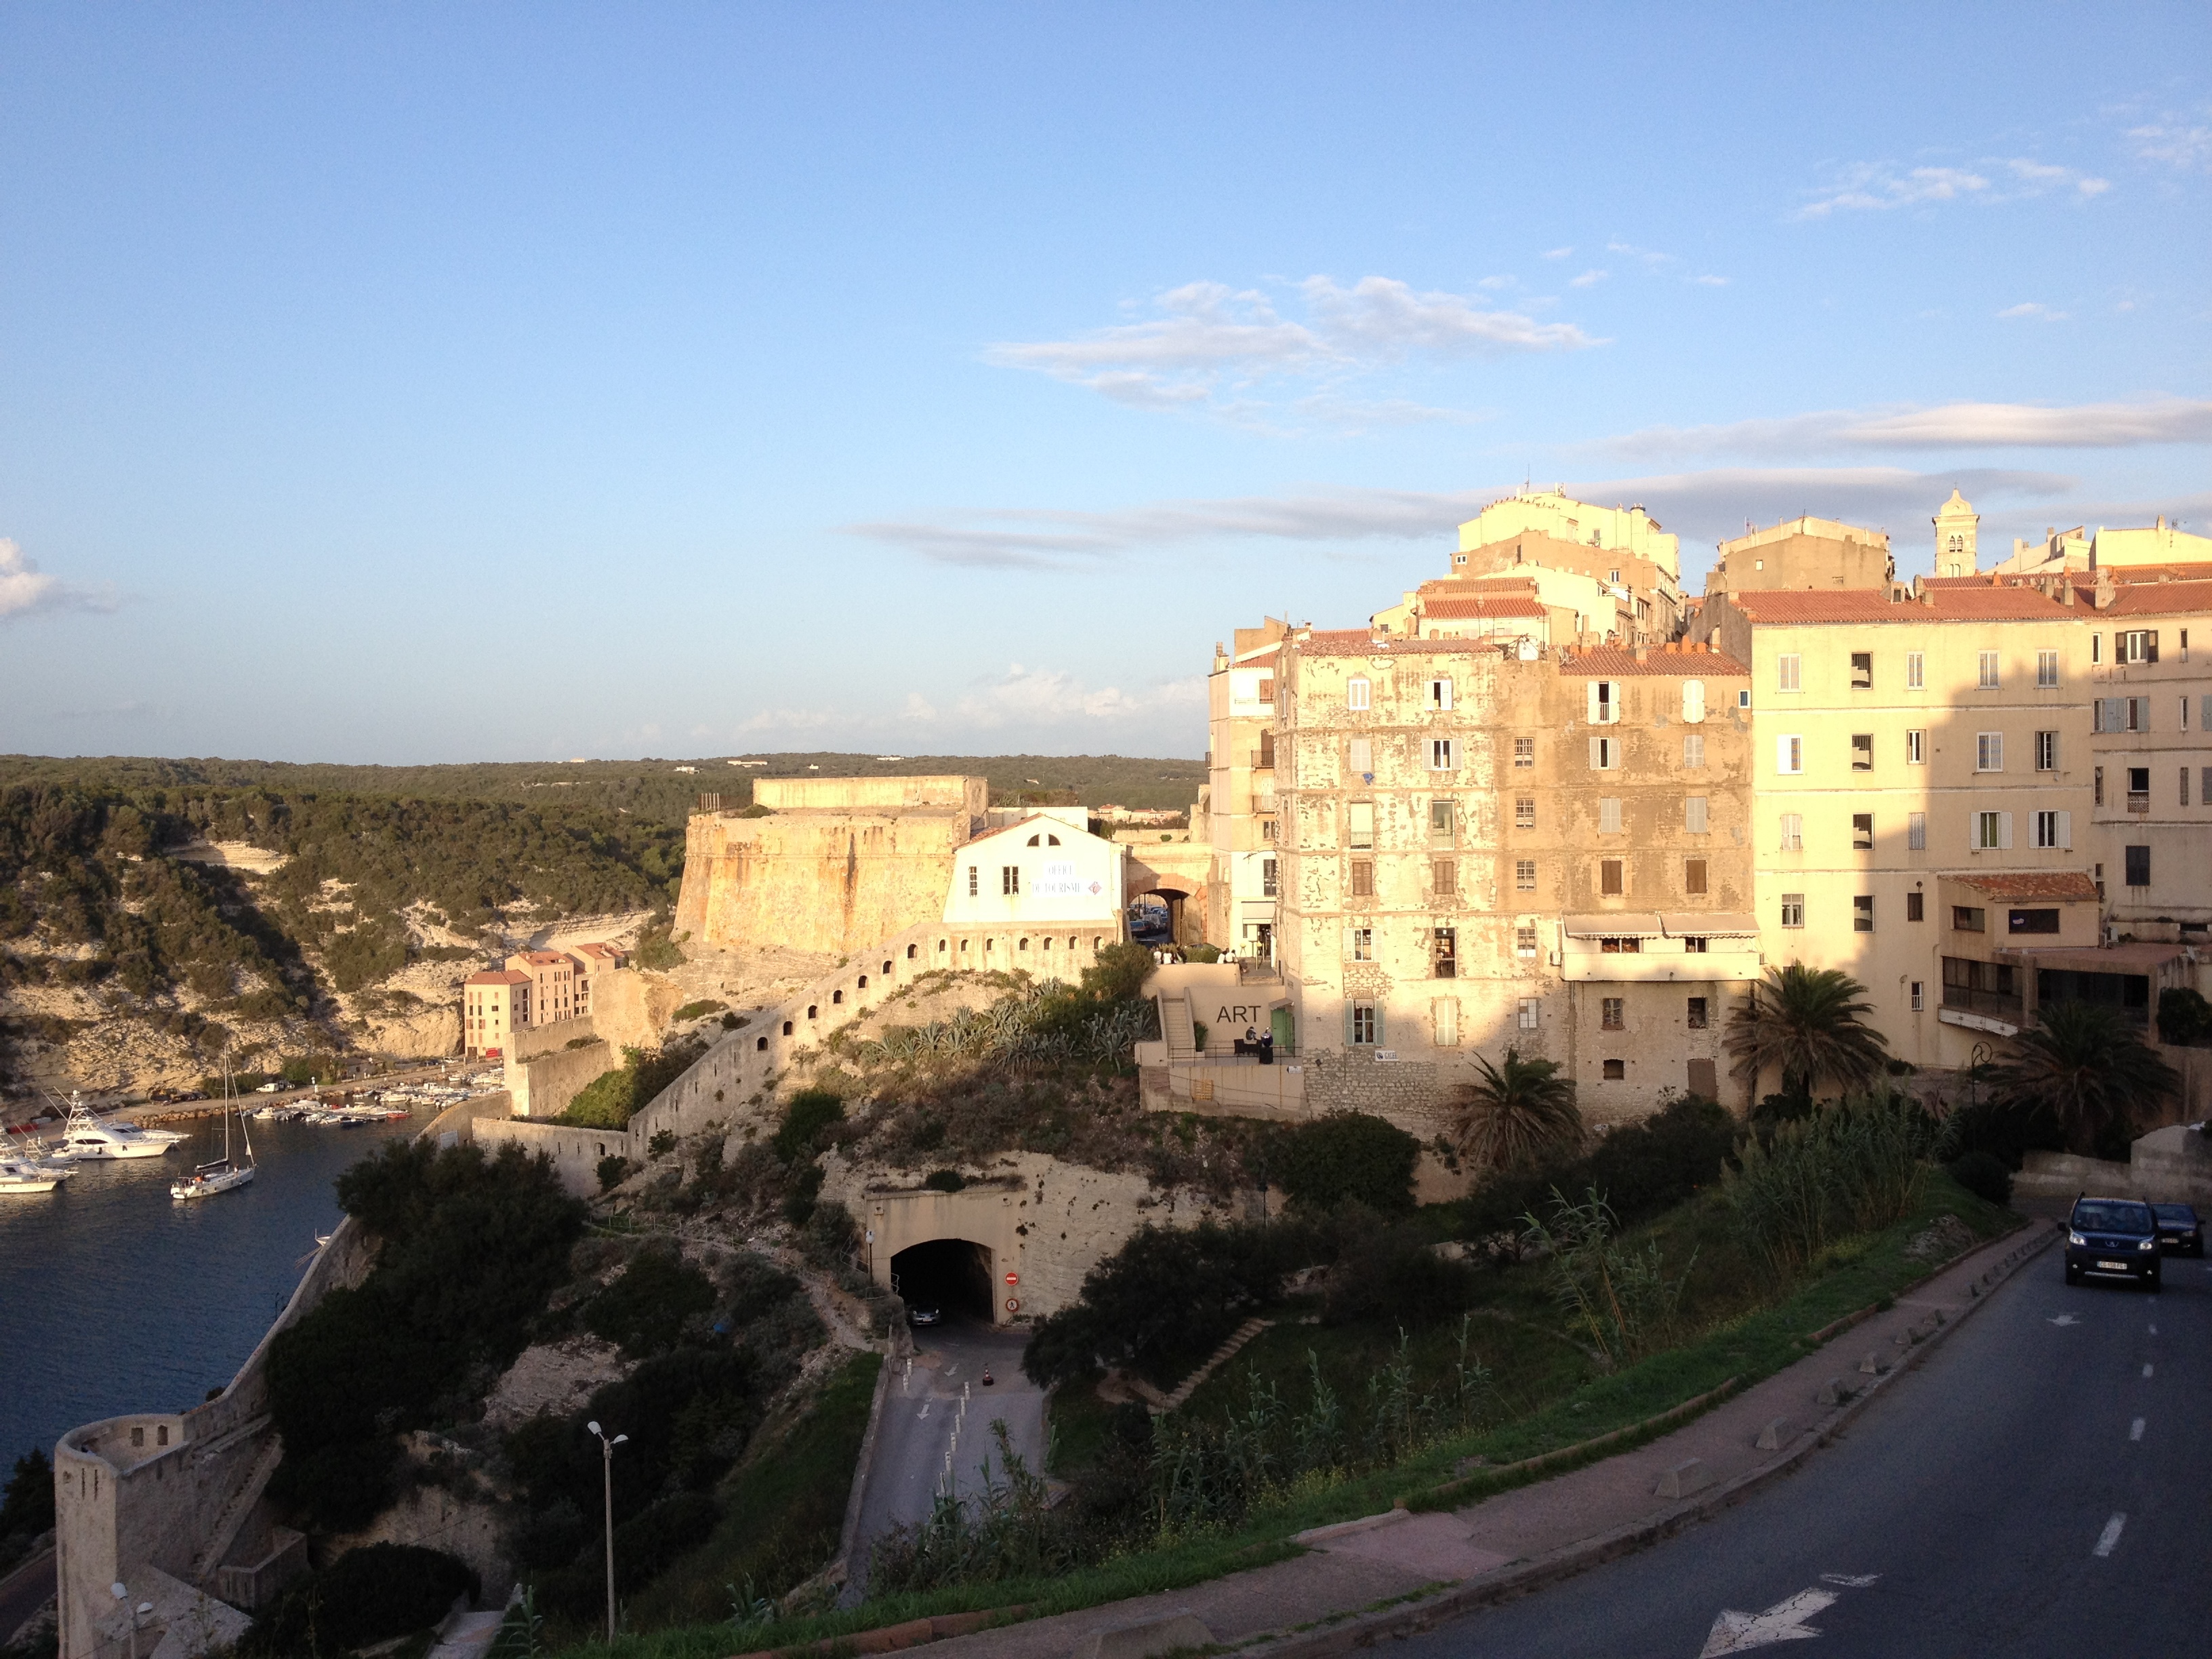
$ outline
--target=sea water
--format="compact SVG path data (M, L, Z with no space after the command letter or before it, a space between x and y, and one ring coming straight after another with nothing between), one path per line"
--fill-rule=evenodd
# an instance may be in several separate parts
M198 1120L191 1138L161 1158L85 1164L51 1195L0 1195L0 1477L33 1445L47 1450L70 1427L125 1412L185 1410L232 1379L290 1296L315 1249L342 1218L333 1184L341 1171L390 1139L419 1133L428 1115L344 1129L293 1122L250 1124L258 1171L250 1186L199 1200L178 1203L169 1194L170 1181L223 1152L219 1119Z

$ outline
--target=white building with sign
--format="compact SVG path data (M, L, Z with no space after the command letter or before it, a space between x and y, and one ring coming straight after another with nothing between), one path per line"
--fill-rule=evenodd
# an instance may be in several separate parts
M1123 848L1057 817L1039 814L982 835L959 848L943 915L948 927L992 927L1048 934L1060 927L1094 931L1105 923L1119 939L1124 903Z

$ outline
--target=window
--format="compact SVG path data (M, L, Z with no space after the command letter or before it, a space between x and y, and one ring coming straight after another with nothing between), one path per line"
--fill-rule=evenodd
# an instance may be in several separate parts
M1454 845L1455 817L1454 803L1449 799L1437 799L1431 801L1429 830L1431 845L1447 847Z
M1873 681L1872 656L1870 653L1855 652L1850 654L1850 689L1871 689Z
M2128 793L2130 798L2127 804L2130 811L2148 810L2148 799L2149 788L2149 769L2146 767L2131 767L2127 769Z
M1450 771L1457 769L1457 746L1455 738L1431 738L1429 748L1429 766L1431 770Z
M1872 733L1853 734L1851 738L1851 766L1854 770L1866 771L1873 769L1874 738Z
M1978 689L1993 690L1999 688L1999 653L1986 650L1978 653Z
M2039 731L2034 735L2034 769L2038 771L2054 771L2057 769L2057 744L2058 733L2055 731Z
M1350 894L1355 897L1372 897L1374 893L1373 863L1370 860L1353 859L1350 866Z
M1432 976L1439 979L1455 977L1455 928L1443 927L1431 930L1431 957Z
M1365 738L1353 738L1348 744L1349 771L1371 781L1374 769L1371 739Z
M1537 930L1534 925L1520 925L1516 927L1516 953L1518 957L1533 959L1537 954Z
M1739 709L1748 709L1752 707L1750 689L1740 689L1737 693L1737 706Z
M1378 1042L1378 1021L1375 1004L1370 1001L1354 1001L1351 1006L1348 1036L1350 1042L1355 1045L1373 1045Z
M1277 839L1278 827L1277 820L1273 815L1263 817L1259 820L1262 840L1272 842Z
M1262 890L1264 897L1279 897L1279 866L1277 859L1271 857L1262 860Z
M1857 813L1852 815L1852 850L1872 851L1874 847L1874 818L1872 813Z
M979 896L979 876L977 866L970 865L968 868L968 896L972 898Z
M1587 719L1592 724L1618 723L1620 708L1620 688L1618 683L1600 680L1590 682L1587 694Z
M1620 798L1600 798L1598 831L1601 834L1619 834L1622 832L1621 801Z
M2151 882L2151 848L2146 846L2128 846L2124 848L2125 884L2131 887L2148 887Z
M1978 732L1977 768L1978 772L2002 772L2003 769L2003 734L2000 732Z
M1695 724L1703 722L1705 714L1705 696L1704 683L1698 679L1687 679L1683 682L1681 691L1681 717L1686 723Z
M1709 798L1701 794L1684 798L1684 821L1686 833L1703 835L1709 832Z
M1926 815L1924 811L1912 811L1908 813L1908 837L1907 847L1909 851L1924 851L1927 844Z
M1602 1061L1602 1080L1625 1080L1625 1060L1619 1059L1607 1059Z
M1924 1012L1924 981L1910 981L1910 1006L1912 1012Z
M1457 1024L1459 1005L1456 998L1436 999L1431 1004L1435 1047L1456 1047L1459 1041Z
M1529 769L1534 767L1534 738L1524 737L1514 738L1513 755L1513 764L1517 769Z
M1455 860L1449 859L1431 860L1431 886L1433 893L1439 898L1455 896L1457 892Z
M1911 690L1924 690L1924 653L1920 652L1909 652L1906 656L1906 687Z
M1802 816L1797 813L1782 813L1779 819L1778 850L1784 852L1802 851Z
M2009 850L2011 846L2011 813L2005 811L1981 811L1974 814L1972 848L1977 851Z
M2090 637L2091 642L2091 659L2093 665L2101 662L2101 635L2093 634Z
M1600 860L1600 890L1602 895L1617 896L1625 892L1625 861L1620 860Z
M1617 769L1620 756L1619 739L1602 737L1594 737L1589 739L1590 767L1597 770Z
M2041 850L2070 848L2070 813L2061 811L2042 810L2034 814L2034 846Z
M1018 896L1020 890L1020 871L1018 866L1002 866L1001 873L1002 882L1002 896Z
M1708 893L1708 861L1703 858L1686 859L1684 865L1684 892L1690 896L1703 896Z
M1926 732L1923 730L1911 730L1905 732L1906 746L1906 763L1910 765L1926 764Z
M1534 797L1520 796L1515 799L1515 828L1519 829L1532 829L1535 827L1536 817L1536 802Z
M2037 673L2036 684L2039 689L2052 689L2059 686L2059 653L2055 650L2039 650L2037 657Z
M1602 1030L1618 1031L1625 1030L1625 999L1619 997L1607 997L1601 1000L1601 1024Z
M1799 692L1802 689L1802 659L1799 653L1779 653L1777 658L1778 681L1777 690L1783 692Z
M2212 805L2212 766L2206 766L2202 770L2199 781L2199 802L2207 805Z
M1705 763L1705 740L1702 734L1686 734L1683 742L1683 765L1686 769L1701 769Z
M1369 850L1374 847L1374 803L1356 801L1348 804L1347 845L1351 850Z
M1909 922L1919 922L1924 921L1924 894L1917 890L1905 894L1905 920Z
M2136 698L2099 698L2093 706L2093 729L2101 732L2144 732L2151 729L2150 701L2148 697Z
M1258 682L1258 698L1262 703L1273 703L1275 699L1275 683L1273 676L1263 676Z
M1370 962L1374 960L1373 947L1373 929L1370 927L1353 927L1346 930L1348 943L1348 959L1354 962Z
M2016 934L2056 934L2061 931L2061 912L2055 908L2011 909L2008 914L2008 933Z
M1453 682L1446 677L1430 680L1427 684L1427 705L1433 711L1449 711L1453 707Z
M1600 939L1600 954L1643 954L1643 941L1641 936L1623 936L1606 937Z
M1780 926L1785 928L1802 928L1805 924L1804 896L1801 893L1784 893L1780 897Z
M1802 774L1803 768L1803 738L1797 735L1783 735L1777 738L1777 772L1784 775Z
M2127 664L2155 663L2159 660L2157 632L2147 630L2128 630L2118 635L2116 643L2116 660Z
M1870 933L1874 931L1874 897L1869 895L1859 895L1853 897L1853 931L1858 933Z
M2191 804L2190 798L2191 775L2190 769L2185 765L2179 769L2178 803L2181 807L2186 807Z
M1954 905L1952 915L1952 927L1954 931L1978 933L1985 931L1985 913L1983 908Z
M1271 769L1275 766L1275 735L1273 731L1263 731L1260 737L1260 748L1255 758L1255 764L1258 769Z
M1536 888L1536 862L1530 859L1516 860L1515 885L1517 891L1534 891Z
M1365 711L1370 708L1371 682L1364 676L1355 676L1349 679L1346 688L1347 707L1352 711Z
M2100 766L2093 769L2093 805L2104 805L2104 769Z
M1517 1023L1519 1030L1532 1030L1538 1029L1539 1000L1533 998L1523 998L1517 1000Z

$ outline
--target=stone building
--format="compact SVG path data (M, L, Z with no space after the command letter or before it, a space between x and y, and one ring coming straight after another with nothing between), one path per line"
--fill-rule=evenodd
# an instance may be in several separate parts
M947 927L981 937L977 960L954 959L952 968L1023 969L1041 978L1075 979L1084 940L1118 939L1122 923L1125 852L1121 847L1054 817L1030 816L975 838L962 848L943 903L942 918ZM968 952L970 939L963 937L959 951Z
M514 969L483 970L469 977L463 985L463 1048L466 1058L503 1055L512 1045L514 1035L533 1025L532 998L533 975Z
M1931 519L1935 532L1935 574L1950 578L1975 574L1978 569L1978 516L1954 486L1951 496Z
M1599 635L1615 631L1617 643L1630 645L1672 640L1680 629L1684 606L1680 579L1679 538L1665 532L1641 507L1606 508L1576 500L1561 491L1528 491L1494 502L1460 527L1449 574L1457 579L1522 574L1533 567L1599 583L1619 601L1621 617L1613 629L1598 626L1595 608L1587 612L1588 631Z
M1208 888L1205 938L1238 954L1267 958L1274 950L1279 870L1275 787L1276 692L1279 647L1290 630L1288 623L1268 617L1260 628L1235 629L1230 650L1217 645L1208 685L1209 741L1206 830L1213 849L1213 874Z
M1883 590L1895 581L1894 562L1886 532L1805 515L1718 544L1719 557L1706 577L1706 598L1728 592Z

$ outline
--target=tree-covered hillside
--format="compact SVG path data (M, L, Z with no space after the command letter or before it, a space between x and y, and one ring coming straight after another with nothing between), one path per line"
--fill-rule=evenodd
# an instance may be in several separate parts
M813 752L680 759L476 763L406 767L344 766L195 758L0 757L0 784L66 784L129 792L180 788L264 789L289 794L306 792L584 806L680 825L702 792L720 792L732 806L748 804L754 777L898 775L956 773L988 777L995 800L1011 802L1020 791L1073 790L1083 805L1187 810L1206 775L1202 761L1103 756L878 756ZM732 766L737 758L763 761L761 766Z

